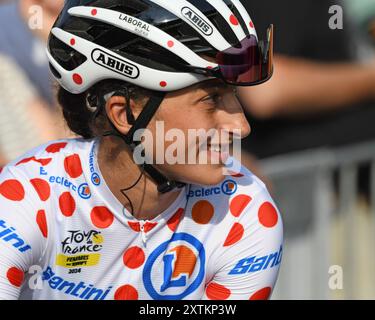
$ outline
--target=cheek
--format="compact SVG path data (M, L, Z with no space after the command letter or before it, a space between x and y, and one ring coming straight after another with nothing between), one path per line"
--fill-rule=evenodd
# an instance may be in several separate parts
M152 134L152 144L143 144L150 155L152 151L153 158L159 165L162 154L165 158L171 156L180 159L185 158L185 161L188 161L187 156L189 155L196 159L199 153L200 143L206 143L197 137L197 133L203 130L203 138L205 132L209 132L210 129L215 129L215 119L214 115L196 107L191 107L181 106L178 110L178 106L172 106L174 107L162 108L157 111L153 120L148 127L150 136ZM177 154L177 148L179 151L186 150L183 154Z
M208 112L204 108L204 106L194 105L190 105L185 101L177 101L174 103L169 103L166 105L161 107L157 112L154 119L157 121L163 121L166 130L179 129L183 131L190 129L209 129L215 127L215 117L213 113Z

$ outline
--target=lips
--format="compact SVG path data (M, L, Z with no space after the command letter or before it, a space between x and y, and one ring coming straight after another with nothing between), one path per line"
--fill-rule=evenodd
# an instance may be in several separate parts
M211 143L207 145L207 149L216 152L228 152L230 149L230 144L211 144Z
M211 160L211 164L225 164L230 156L229 151L230 145L228 144L218 144L212 145L214 144L211 144L207 145L207 150L209 153Z

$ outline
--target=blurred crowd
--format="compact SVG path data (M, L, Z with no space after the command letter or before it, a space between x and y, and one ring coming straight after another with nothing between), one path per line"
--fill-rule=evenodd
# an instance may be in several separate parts
M334 147L357 143L366 140L375 139L375 128L372 124L375 114L375 63L373 29L375 18L375 0L342 1L338 0L301 0L276 1L270 0L256 1L246 0L246 5L253 15L258 30L264 30L269 23L275 24L275 75L267 84L242 90L243 103L253 130L250 138L245 141L245 149L260 158L266 158L282 154L323 147ZM343 8L343 29L332 29L332 19L339 27L340 11L332 10L339 6Z
M256 168L255 159L324 146L335 146L354 143L375 138L375 127L371 123L375 116L375 55L373 49L375 42L375 0L348 0L346 4L341 0L291 0L285 1L263 0L241 0L252 15L260 37L270 23L275 24L275 73L271 81L260 86L240 89L240 97L252 128L252 135L244 141L243 147L248 155L244 157L246 165ZM0 0L0 166L21 155L28 150L48 140L73 136L65 125L55 99L54 85L50 75L44 47L51 27L63 4L63 0ZM331 29L329 22L332 17L329 8L334 5L343 7L343 29ZM38 19L40 5L43 9L42 24Z
M22 0L18 1L4 0L0 2L0 147L0 167L35 147L47 141L71 136L63 121L60 110L56 104L54 84L51 77L45 52L45 46L49 32L64 2L63 0Z

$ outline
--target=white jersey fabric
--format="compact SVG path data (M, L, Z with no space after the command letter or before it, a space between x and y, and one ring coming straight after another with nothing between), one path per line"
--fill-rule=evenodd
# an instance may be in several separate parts
M86 140L74 139L54 142L39 147L11 163L2 170L0 181L0 299L81 299L85 300L164 299L268 299L276 282L282 256L283 228L280 214L262 182L245 168L237 175L229 176L221 183L215 186L190 185L179 191L179 196L167 210L151 221L140 221L131 216L109 189L100 172L97 161L99 139ZM133 183L124 181L124 187Z

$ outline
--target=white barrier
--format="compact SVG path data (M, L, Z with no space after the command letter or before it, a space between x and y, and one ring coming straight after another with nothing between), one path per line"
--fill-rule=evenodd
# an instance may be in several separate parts
M375 246L375 143L371 142L343 148L311 150L300 153L284 155L261 161L263 172L269 177L273 185L273 195L283 215L285 230L285 240L283 258L279 279L273 295L273 299L339 299L343 298L354 299L360 298L375 299L375 259L371 249ZM371 195L371 205L369 209L358 201L357 179L359 166L365 162L371 165L370 185ZM343 268L343 289L332 288L328 283L333 275L329 273L330 267L337 265ZM338 188L335 188L334 172L338 172Z

